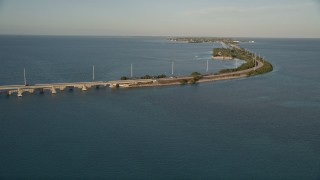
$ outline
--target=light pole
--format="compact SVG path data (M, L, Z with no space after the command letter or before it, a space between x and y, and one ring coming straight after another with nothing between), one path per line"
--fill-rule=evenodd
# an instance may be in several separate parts
M93 82L95 79L95 68L93 64Z
M207 60L207 64L206 71L208 74L209 66L209 60Z
M26 76L26 72L24 67L24 81L25 87L27 85Z
M172 60L172 76L174 73L174 62Z

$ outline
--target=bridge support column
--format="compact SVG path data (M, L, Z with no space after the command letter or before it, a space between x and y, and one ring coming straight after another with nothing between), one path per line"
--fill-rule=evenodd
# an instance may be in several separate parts
M119 84L110 84L110 88L114 88L119 87Z
M87 88L84 84L82 87L82 91L87 91Z
M56 90L55 87L52 87L51 89L51 93L54 94L56 94Z
M44 89L42 88L39 89L41 95L42 94L44 93Z
M8 90L10 91L7 91L7 96L11 96L12 95L12 91Z
M22 97L23 90L19 89L18 88L17 95L18 97Z

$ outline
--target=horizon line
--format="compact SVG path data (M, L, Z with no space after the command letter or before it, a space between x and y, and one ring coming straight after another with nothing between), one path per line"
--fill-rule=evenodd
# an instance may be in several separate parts
M210 36L203 35L205 36L199 35L96 35L90 34L92 35L82 34L71 34L73 35L67 34L22 34L0 34L0 36L45 36L60 37L64 36L77 37L186 37L205 38L246 38L271 39L320 39L320 37L283 37L259 36L250 36L252 37L246 36L216 36L208 35Z

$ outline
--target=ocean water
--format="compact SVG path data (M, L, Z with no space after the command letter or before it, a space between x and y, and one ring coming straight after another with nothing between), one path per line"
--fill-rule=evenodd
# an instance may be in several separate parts
M34 95L26 94L22 97L0 95L0 179L291 179L320 179L320 73L318 69L320 65L320 39L254 39L257 43L240 45L263 56L274 65L274 71L270 73L242 79L206 83L188 86L179 86L126 89L95 88L85 92L76 89L72 92L67 91L52 95L48 92ZM134 76L141 76L147 74L171 74L171 61L175 63L174 75L189 74L194 71L205 73L207 60L210 60L209 72L216 72L220 69L235 66L235 61L210 61L211 49L220 45L211 43L195 44L169 42L163 37L94 37L0 36L0 84L23 84L23 70L25 66L28 84L39 83L81 81L92 81L92 65L95 65L95 80L110 80L119 79L122 75L130 76L130 63L134 68Z
M0 84L23 84L23 68L26 68L26 76L28 83L68 82L81 81L92 81L92 66L95 65L95 80L116 80L123 76L131 76L131 63L133 66L133 74L136 78L147 74L152 75L166 74L168 76L172 76L172 62L174 62L174 76L187 75L195 71L206 73L207 60L209 60L210 72L215 72L223 68L232 68L236 66L236 62L211 61L212 47L221 47L221 44L217 44L207 43L203 44L181 43L175 43L168 41L164 38L114 37L79 37L21 36L0 36L0 48L2 66L0 68Z

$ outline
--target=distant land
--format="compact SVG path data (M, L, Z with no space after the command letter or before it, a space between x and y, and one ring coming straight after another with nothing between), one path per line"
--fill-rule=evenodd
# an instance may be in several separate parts
M250 40L238 40L230 38L212 37L169 37L168 40L173 41L180 42L197 43L201 43L218 42L223 42L227 44L247 43L254 43L254 41Z

